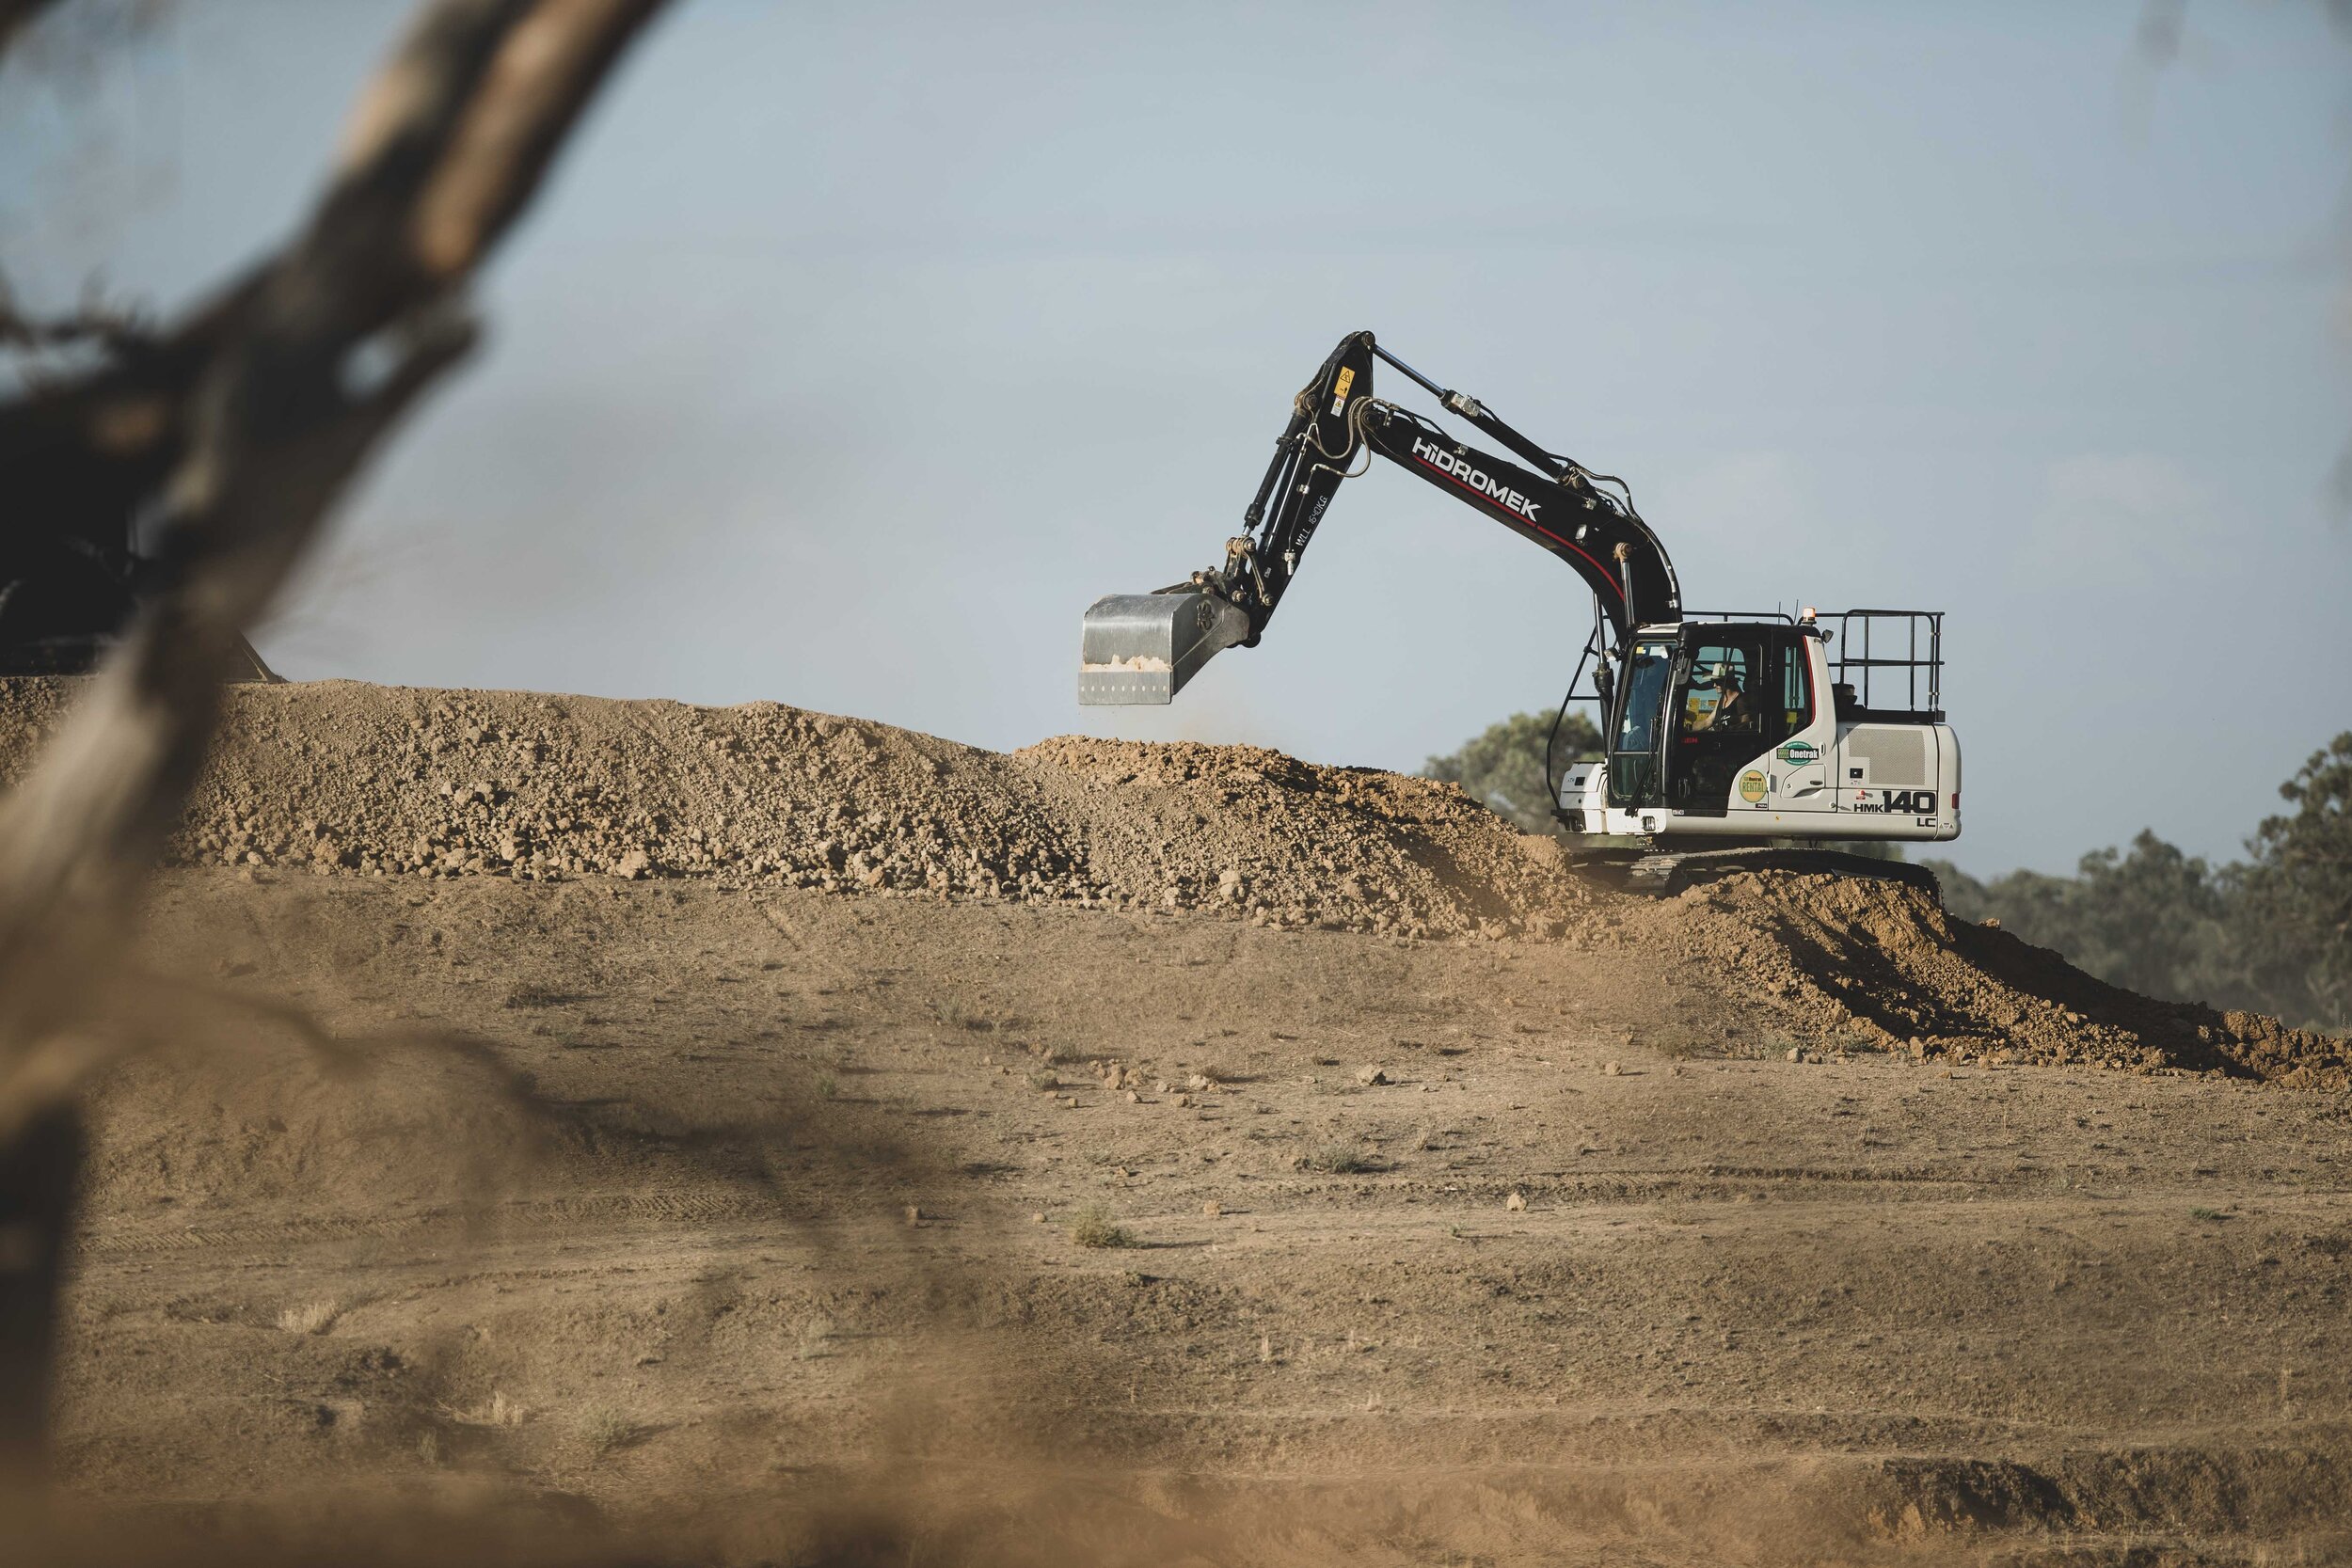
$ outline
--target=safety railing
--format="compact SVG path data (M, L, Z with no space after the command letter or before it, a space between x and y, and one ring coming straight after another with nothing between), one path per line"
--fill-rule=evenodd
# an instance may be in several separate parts
M1846 686L1861 708L1931 715L1940 721L1944 710L1941 693L1941 611L1859 609L1817 616L1820 625L1836 626L1827 652L1833 681Z

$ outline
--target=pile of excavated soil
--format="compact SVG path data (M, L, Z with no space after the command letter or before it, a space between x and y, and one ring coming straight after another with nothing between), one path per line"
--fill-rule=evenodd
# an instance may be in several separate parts
M1262 748L1193 743L1138 744L1064 736L1014 754L1085 849L1088 864L1110 885L1155 890L1164 904L1263 902L1287 925L1320 923L1417 934L1470 929L1559 935L1597 895L1565 871L1554 842L1524 834L1471 801L1456 785L1366 768L1315 767Z
M2220 1071L2339 1092L2352 1085L2352 1042L2288 1028L2267 1016L2157 1000L2108 985L1999 928L1955 920L1930 893L1890 880L1746 873L1692 891L1654 912L1655 938L1754 993L1820 1022L1820 1036L1862 1046L1965 1061L2085 1065L2134 1070Z
M168 854L176 863L288 867L329 875L424 877L499 876L522 879L701 878L741 886L771 881L827 890L1211 910L1263 925L1346 928L1430 937L1557 932L1593 895L1565 868L1549 841L1527 838L1448 784L1357 769L1316 768L1259 749L1057 739L1008 756L884 725L762 703L726 709L525 693L416 689L326 682L231 689L218 744ZM16 769L62 714L68 682L0 681L0 751Z
M1524 835L1450 784L1368 769L1315 767L1262 748L1057 737L1008 756L884 725L761 703L728 709L525 693L418 689L331 682L232 689L219 743L169 852L176 862L301 869L324 876L564 879L693 878L733 886L787 885L836 892L1195 911L1286 928L1320 927L1416 937L1523 936L1637 948L1803 1039L1966 1060L2237 1073L2317 1088L2352 1084L2352 1046L2257 1016L2155 1001L2106 985L2006 933L1953 920L1931 893L1894 882L1777 872L1740 874L1657 905L1603 892L1574 876L1551 841ZM0 681L0 767L20 768L70 696L66 682Z

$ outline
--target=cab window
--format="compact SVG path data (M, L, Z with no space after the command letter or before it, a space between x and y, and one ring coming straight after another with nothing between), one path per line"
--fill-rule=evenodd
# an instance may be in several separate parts
M1756 676L1761 661L1757 643L1702 643L1695 649L1682 702L1681 725L1686 734L1758 734L1763 723Z
M1655 750L1661 700L1671 666L1671 651L1665 643L1643 643L1637 647L1630 662L1619 734L1613 750L1623 752L1647 752Z
M1677 736L1667 774L1668 800L1679 809L1699 814L1721 814L1749 769L1771 769L1766 758L1777 745L1811 722L1812 690L1802 635L1787 628L1729 626L1704 628L1686 645L1689 660L1670 707Z
M1697 643L1677 716L1683 736L1741 737L1762 747L1775 744L1807 726L1812 719L1811 683L1803 642L1782 637L1761 635Z

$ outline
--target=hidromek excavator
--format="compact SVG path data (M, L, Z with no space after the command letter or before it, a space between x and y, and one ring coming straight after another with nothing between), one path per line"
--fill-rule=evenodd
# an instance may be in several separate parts
M1604 757L1569 765L1551 786L1557 818L1596 857L1641 858L1641 877L1659 881L1692 850L1757 849L1792 841L1949 841L1960 834L1960 748L1940 704L1942 611L1859 610L1830 613L1717 614L1685 610L1672 562L1622 482L1537 446L1468 394L1437 386L1360 331L1343 340L1295 402L1291 420L1222 565L1150 594L1103 597L1085 615L1078 693L1082 705L1166 704L1216 652L1259 641L1343 480L1363 473L1374 454L1391 461L1557 556L1581 578L1595 598L1595 626L1562 707L1583 695L1599 705ZM1531 467L1461 443L1435 422L1372 394L1375 360L1385 362ZM1577 690L1589 662L1593 689Z

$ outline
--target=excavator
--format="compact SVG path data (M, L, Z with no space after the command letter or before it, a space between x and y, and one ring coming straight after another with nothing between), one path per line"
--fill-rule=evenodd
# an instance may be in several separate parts
M1342 483L1381 457L1551 553L1574 572L1594 599L1594 625L1559 711L1581 699L1597 705L1604 753L1546 771L1552 807L1577 859L1656 892L1760 865L1924 880L1928 873L1884 854L1897 842L1947 842L1960 835L1961 753L1941 702L1943 611L1870 610L1705 613L1685 609L1673 563L1622 481L1548 450L1512 428L1478 399L1427 379L1363 331L1344 337L1294 402L1291 418L1222 563L1152 594L1103 596L1084 614L1078 696L1081 705L1166 705L1221 650L1258 643ZM1375 362L1389 366L1518 461L1464 443L1431 420L1372 393Z

